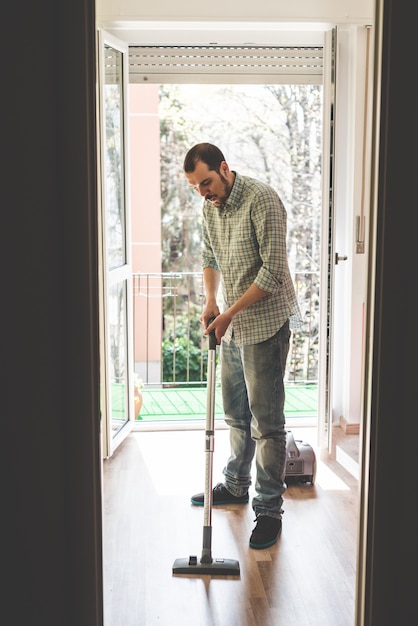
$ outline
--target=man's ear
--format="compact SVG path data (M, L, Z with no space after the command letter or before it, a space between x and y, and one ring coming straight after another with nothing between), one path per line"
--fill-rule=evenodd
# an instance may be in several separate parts
M221 164L220 168L223 175L227 177L229 173L229 167L225 160Z

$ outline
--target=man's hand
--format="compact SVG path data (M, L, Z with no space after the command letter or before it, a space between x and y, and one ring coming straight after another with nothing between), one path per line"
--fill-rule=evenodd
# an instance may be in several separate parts
M221 340L225 333L228 327L232 320L232 318L225 312L217 315L213 321L209 323L204 332L205 335L209 335L213 331L215 331L215 335L218 346L221 342Z
M200 321L203 325L205 330L206 330L209 324L218 316L220 312L218 307L215 302L213 305L209 306L207 304L201 316L200 317ZM209 334L205 332L204 332L204 334Z

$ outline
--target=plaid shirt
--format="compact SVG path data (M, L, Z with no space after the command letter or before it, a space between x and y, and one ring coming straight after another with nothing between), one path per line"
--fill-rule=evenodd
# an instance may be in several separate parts
M221 272L223 304L221 309L225 310L242 296L253 282L261 289L269 292L266 296L238 314L234 319L223 339L229 341L233 333L237 345L254 344L264 341L275 334L289 318L292 329L301 325L300 311L288 266L286 244L287 214L279 196L273 188L266 184L251 178L236 173L235 181L229 196L222 207L215 207L208 201L204 201L202 229L203 245L202 268L211 267Z

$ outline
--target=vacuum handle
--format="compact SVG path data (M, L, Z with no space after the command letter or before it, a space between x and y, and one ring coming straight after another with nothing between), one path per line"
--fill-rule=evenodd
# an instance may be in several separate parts
M287 438L286 451L287 457L291 458L295 458L300 456L300 452L297 445L292 431L288 429L287 434Z
M209 350L216 350L217 343L215 331L216 330L212 330L209 335ZM208 320L208 325L210 325L215 319L215 317L213 317Z

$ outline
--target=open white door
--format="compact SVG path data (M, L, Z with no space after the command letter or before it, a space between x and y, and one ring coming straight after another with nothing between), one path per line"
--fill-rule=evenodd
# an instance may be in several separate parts
M100 332L101 354L101 408L104 458L111 456L116 448L130 431L134 415L134 386L131 378L133 370L132 309L132 280L130 242L130 220L128 184L127 105L128 61L128 46L103 31L98 31L98 85L99 171L101 209L99 226L100 232L101 327Z
M322 177L323 191L322 195L321 256L320 309L320 331L318 401L318 444L321 449L327 449L331 452L332 434L332 415L330 394L332 387L331 380L332 368L331 357L332 351L331 347L333 327L333 290L335 260L334 243L334 196L335 136L335 104L336 82L335 72L336 64L336 28L325 33L324 42L323 101L323 162Z

